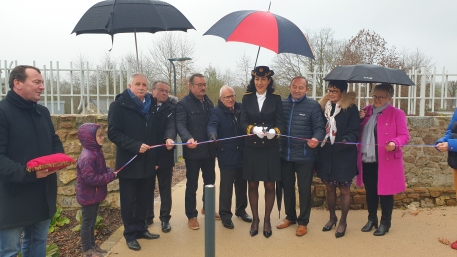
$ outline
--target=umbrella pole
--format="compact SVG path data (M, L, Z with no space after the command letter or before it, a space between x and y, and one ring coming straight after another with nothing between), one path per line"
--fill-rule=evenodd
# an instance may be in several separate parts
M135 43L136 51L137 67L137 72L140 72L139 65L138 51L137 42L136 29L134 29L134 33Z
M254 70L257 65L258 55L259 57L260 46L259 46L257 54L255 63L254 68Z

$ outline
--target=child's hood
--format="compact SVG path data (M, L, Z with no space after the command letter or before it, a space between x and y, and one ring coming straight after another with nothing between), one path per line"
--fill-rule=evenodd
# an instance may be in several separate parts
M89 150L100 150L101 146L97 143L96 138L96 134L97 130L100 126L99 124L91 123L83 123L78 129L78 137L83 147Z

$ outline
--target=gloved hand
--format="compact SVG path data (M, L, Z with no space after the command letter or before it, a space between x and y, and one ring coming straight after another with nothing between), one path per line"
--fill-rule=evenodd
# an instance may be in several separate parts
M217 140L217 138L215 134L211 134L210 136L209 134L209 140L213 140L211 141Z
M217 136L215 134L211 134L210 136L209 134L209 140L213 141L210 143L212 147L217 147L219 142L217 140Z
M276 135L276 131L274 129L270 129L266 134L267 138L269 139L273 139Z
M259 138L263 138L265 135L263 128L258 126L255 126L252 131L253 131L253 134L256 134Z

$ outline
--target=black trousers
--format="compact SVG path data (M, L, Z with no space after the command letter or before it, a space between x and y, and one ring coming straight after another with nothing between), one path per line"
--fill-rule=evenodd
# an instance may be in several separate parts
M301 163L281 160L281 179L284 192L284 206L287 220L296 221L300 225L306 226L309 222L312 202L311 192L311 188L313 176L313 172L314 163L312 162ZM298 218L296 212L296 199L295 188L296 176L297 178L299 196L300 212Z
M379 202L381 206L382 214L380 223L385 225L389 227L391 226L391 221L394 202L393 195L378 195L378 163L363 163L363 182L365 187L366 193L366 199L369 213L368 220L378 222L377 211Z
M160 214L159 219L163 222L169 222L171 215L170 216L172 205L172 197L171 193L172 183L172 176L173 168L156 169L156 174L158 182L161 203L160 210ZM147 220L153 220L155 216L154 213L154 199L152 199L152 203L147 213ZM155 182L154 186L155 189ZM154 180L155 181L155 177Z
M94 232L95 228L99 205L99 203L98 203L90 205L84 206L81 207L82 215L82 219L80 232L82 248L83 252L87 251L91 249L95 246L95 236Z
M186 171L186 178L187 180L185 194L185 208L186 216L190 219L198 216L198 212L196 208L196 194L198 187L199 171L202 170L203 181L205 186L215 183L215 158L207 158L205 159L195 159L197 160L189 159L185 159ZM203 194L203 209L204 207L204 192Z
M119 178L121 214L124 226L124 236L127 242L134 240L139 233L143 233L147 231L147 227L145 222L147 211L152 203L154 188L154 177L147 177L149 178L135 179Z
M233 191L233 187L235 187L235 192L236 204L235 215L240 216L246 214L246 208L248 203L247 198L247 180L243 179L243 171L242 167L237 169L221 169L220 172L219 200L219 212L221 219L226 220L231 219L233 215L231 211L232 199Z

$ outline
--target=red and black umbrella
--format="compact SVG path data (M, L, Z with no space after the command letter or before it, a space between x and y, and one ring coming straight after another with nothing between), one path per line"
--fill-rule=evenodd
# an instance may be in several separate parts
M268 11L240 10L229 14L225 16L212 26L204 35L214 35L224 38L227 42L231 41L248 43L269 49L277 53L290 53L305 56L314 59L314 54L306 37L296 25L284 17L274 14Z

